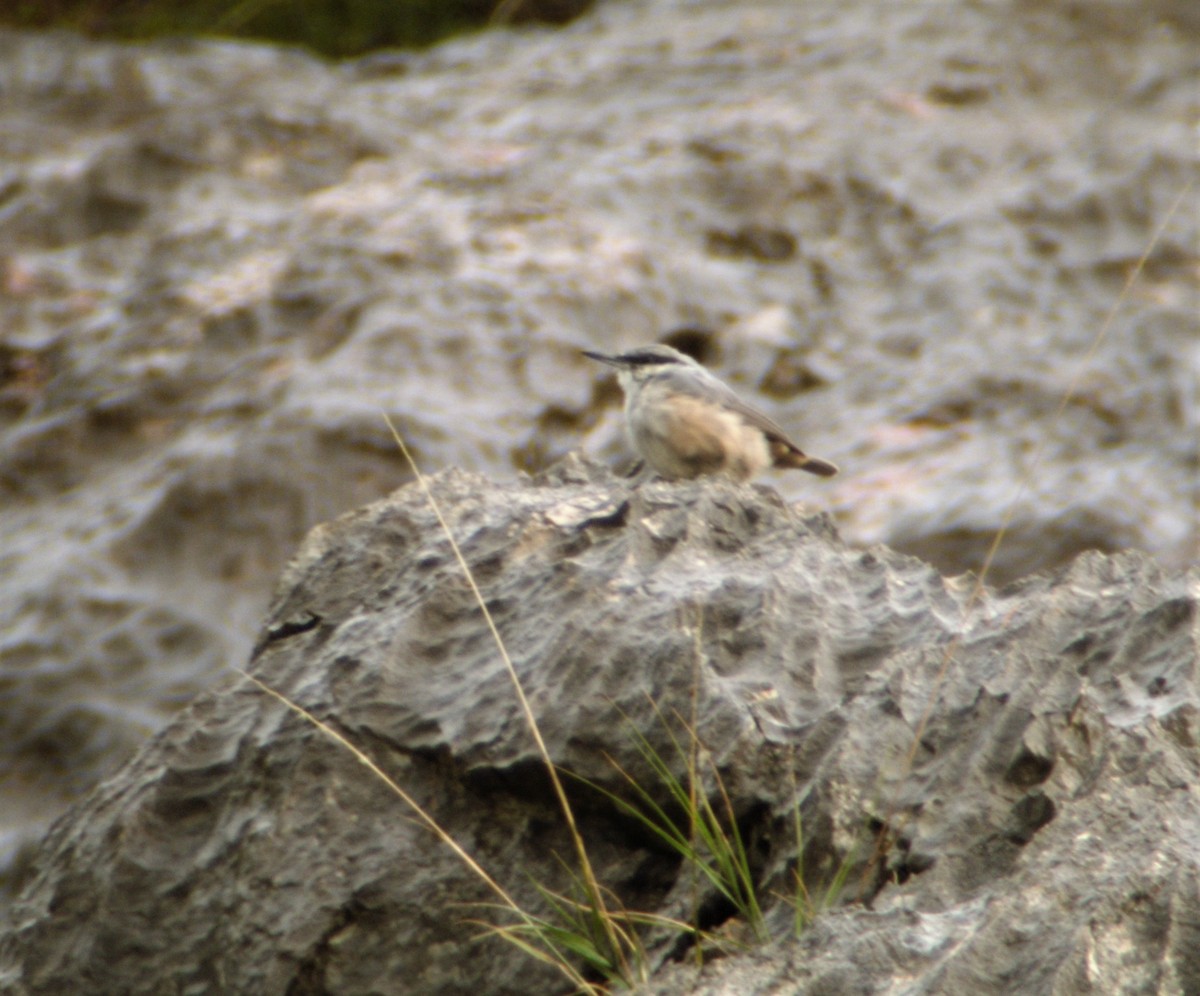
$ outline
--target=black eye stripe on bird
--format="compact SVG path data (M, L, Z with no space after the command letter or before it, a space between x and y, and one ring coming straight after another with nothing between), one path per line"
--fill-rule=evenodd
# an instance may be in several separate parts
M728 386L690 357L666 345L654 345L614 355L583 350L584 355L615 368L625 395L626 428L633 448L654 472L667 479L692 478L708 474L723 474L738 480L748 480L769 466L800 469L822 476L833 476L839 469L830 462L806 455L771 418L740 398Z

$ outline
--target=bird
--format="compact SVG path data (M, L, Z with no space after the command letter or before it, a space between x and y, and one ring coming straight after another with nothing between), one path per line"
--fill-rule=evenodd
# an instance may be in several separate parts
M831 462L805 454L772 419L739 397L732 389L692 358L665 344L654 344L613 355L582 349L582 355L615 368L626 399L624 409L628 437L636 453L653 472L667 480L691 479L705 475L723 475L738 481L748 481L769 467L801 469L826 478L839 472Z

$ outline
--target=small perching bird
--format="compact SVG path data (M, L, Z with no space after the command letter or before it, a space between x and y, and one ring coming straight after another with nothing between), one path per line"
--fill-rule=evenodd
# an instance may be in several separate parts
M614 356L585 350L584 355L614 367L625 396L626 429L634 450L654 472L666 479L687 479L719 473L740 481L749 480L768 467L801 469L825 477L839 472L834 464L805 454L772 419L737 396L729 387L693 359L671 347L657 343Z

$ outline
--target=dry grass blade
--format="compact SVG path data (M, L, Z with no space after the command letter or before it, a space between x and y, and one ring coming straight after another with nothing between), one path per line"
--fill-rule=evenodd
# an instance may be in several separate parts
M661 915L628 911L622 908L610 913L612 927L629 953L628 960L636 969L632 977L611 959L606 942L601 936L602 925L598 923L596 911L591 903L534 884L552 912L552 917L524 917L521 922L507 925L478 921L486 933L500 935L528 952L546 960L538 945L544 946L546 937L552 938L555 947L566 950L580 958L594 973L609 982L625 986L646 981L649 977L646 958L638 932L638 927L657 927L683 933L694 933L689 925ZM581 885L575 876L576 891ZM614 896L612 902L620 906Z
M297 703L242 668L234 668L239 674L307 721L345 749L377 777L417 815L418 821L424 825L460 858L468 868L502 900L502 907L514 913L525 923L535 922L533 918L523 910L500 884L409 794L365 753L343 734ZM557 968L565 974L572 983L591 993L597 992L571 965L561 950L556 949L552 943L552 935L541 936L543 949L537 952L539 959Z
M1090 362L1106 337L1132 288L1140 277L1151 255L1195 184L1195 177L1189 179L1172 202L1154 231L1145 249L1130 272L1118 296L1095 335L1048 424L1049 429L1057 424L1077 394ZM1035 478L1044 458L1051 433L1047 430L1037 446L1027 471L1020 481L1016 493L1007 507L972 588L963 606L961 632L969 615L983 595L990 570L1031 480ZM941 664L927 702L915 728L905 762L905 771L911 771L943 683L963 638L958 634L944 648ZM894 802L889 805L875 844L874 851L863 872L864 889L875 863L883 860L890 839L897 829L893 824L897 807Z
M549 753L515 667L469 566L458 545L425 478L389 417L384 413L384 419L395 441L413 472L449 543L483 615L512 683L527 724L550 779L573 843L588 899L603 921L613 956L627 974L630 970L618 933L608 912L566 793L556 767Z

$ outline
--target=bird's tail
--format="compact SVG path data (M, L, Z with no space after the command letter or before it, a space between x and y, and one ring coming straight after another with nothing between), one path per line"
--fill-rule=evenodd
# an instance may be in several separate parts
M838 474L838 467L830 462L825 460L807 455L797 448L784 445L778 444L772 447L773 465L778 468L791 468L800 469L824 477L830 477Z

